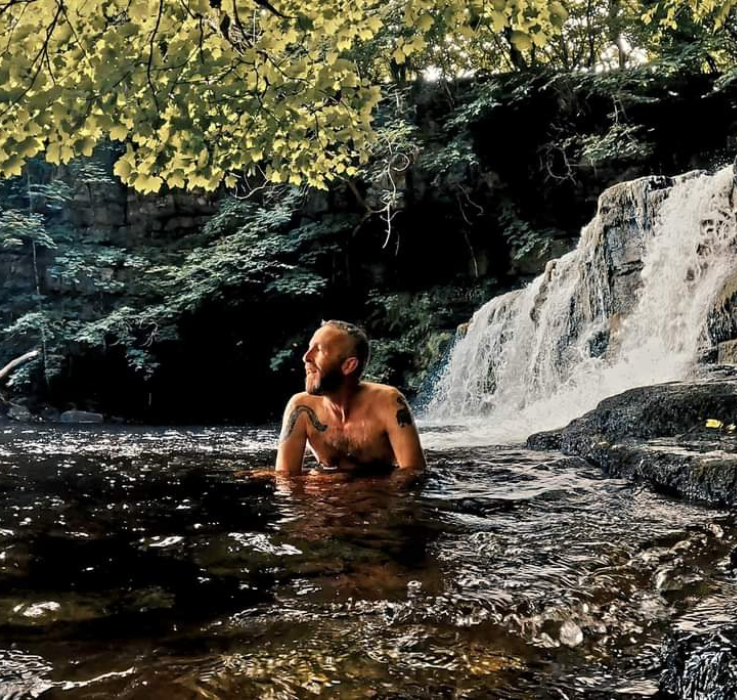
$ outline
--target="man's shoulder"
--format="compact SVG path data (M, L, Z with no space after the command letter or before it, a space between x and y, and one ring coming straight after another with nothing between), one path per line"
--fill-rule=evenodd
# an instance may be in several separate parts
M365 405L383 420L387 426L400 427L414 424L410 407L405 397L399 389L390 385L373 383L366 383L366 389L369 393Z
M394 405L399 401L405 401L403 394L397 388L390 385L371 382L363 382L365 390L373 401L384 403L388 405Z
M320 397L315 396L303 391L295 394L288 400L287 406L293 408L299 405L304 405L312 407L316 404Z

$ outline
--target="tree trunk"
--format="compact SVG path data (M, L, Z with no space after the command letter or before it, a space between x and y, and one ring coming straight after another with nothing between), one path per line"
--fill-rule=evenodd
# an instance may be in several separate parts
M609 7L608 26L610 40L616 45L618 52L618 64L620 69L625 69L628 56L624 42L624 37L621 31L622 23L622 19L620 15L621 5L621 0L611 0Z
M624 69L626 67L628 55L624 43L624 39L622 34L618 34L616 41L616 45L618 50L619 66L620 69Z
M587 30L586 31L588 43L588 59L586 64L589 69L593 69L595 66L597 58L596 51L596 36L593 28L591 19L592 17L592 1L587 2L586 21Z

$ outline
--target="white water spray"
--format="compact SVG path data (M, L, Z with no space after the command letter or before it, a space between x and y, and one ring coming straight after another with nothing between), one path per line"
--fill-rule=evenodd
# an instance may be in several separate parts
M737 271L737 229L732 201L733 173L731 166L714 175L683 176L668 190L653 188L646 179L616 186L602 196L598 215L583 231L577 249L548 265L546 271L526 288L493 299L476 313L465 336L456 343L427 412L427 444L432 447L515 442L534 432L559 427L596 406L603 398L634 387L688 378L701 355L712 343L707 330L708 317L727 279ZM464 425L464 431L433 432L433 424Z

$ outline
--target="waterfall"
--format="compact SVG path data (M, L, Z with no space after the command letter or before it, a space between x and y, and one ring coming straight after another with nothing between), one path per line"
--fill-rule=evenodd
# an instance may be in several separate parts
M713 175L694 173L675 178L645 178L611 188L601 195L596 218L584 228L577 249L547 265L545 272L525 288L494 298L476 312L464 337L457 341L427 409L426 424L464 424L468 429L458 440L463 443L518 441L533 432L559 427L596 406L604 398L633 387L687 378L694 370L699 357L714 344L708 329L709 314L729 277L737 272L737 229L733 204L734 172L730 166ZM430 443L442 443L447 432L431 436Z

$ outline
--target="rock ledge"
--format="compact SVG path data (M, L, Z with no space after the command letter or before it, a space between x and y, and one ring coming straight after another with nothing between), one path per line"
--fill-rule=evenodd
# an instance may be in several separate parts
M606 399L593 410L560 430L534 434L527 439L528 448L540 450L559 449L565 454L579 456L600 467L613 476L644 480L662 491L714 506L737 506L737 436L705 428L705 421L712 417L726 424L737 423L737 379L709 381L672 383L634 389Z

